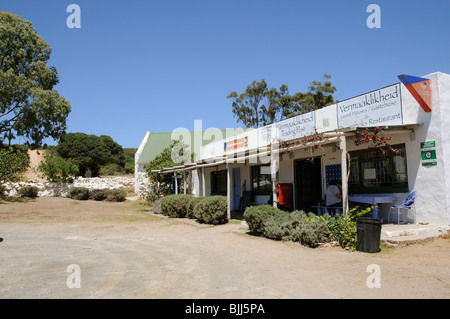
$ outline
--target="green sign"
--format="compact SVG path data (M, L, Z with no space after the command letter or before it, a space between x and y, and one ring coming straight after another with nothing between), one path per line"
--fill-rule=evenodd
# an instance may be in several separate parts
M422 150L424 148L434 148L435 146L435 141L430 141L428 142L423 142L422 141L421 146Z
M427 142L422 142L421 145L421 153L422 165L425 166L432 166L437 165L437 160L435 146L436 145L435 141L431 141Z

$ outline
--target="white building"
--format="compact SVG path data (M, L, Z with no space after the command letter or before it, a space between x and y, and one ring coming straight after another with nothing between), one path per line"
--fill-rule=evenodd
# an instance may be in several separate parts
M425 222L441 224L450 224L450 110L450 75L436 72L415 80L414 84L398 83L384 87L312 112L281 121L258 129L240 131L209 144L201 143L199 159L194 163L187 163L176 168L165 168L159 172L171 172L179 170L190 170L194 172L193 176L196 196L208 196L214 194L226 195L229 200L229 211L242 209L243 200L248 204L267 204L271 196L284 208L314 211L318 201L322 199L329 181L333 179L341 180L344 208L348 209L349 204L367 201L377 203L378 209L374 216L387 221L390 206L403 202L410 191L416 190L418 195L415 202L417 222ZM387 148L384 142L377 146L373 142L363 143L361 136L366 128L368 137L378 136L377 141L382 142L384 137L397 152L388 151L383 155ZM290 189L291 197L287 199L277 195L276 188ZM411 222L414 217L408 214L407 219ZM397 214L391 220L397 220ZM282 191L278 195L286 194Z

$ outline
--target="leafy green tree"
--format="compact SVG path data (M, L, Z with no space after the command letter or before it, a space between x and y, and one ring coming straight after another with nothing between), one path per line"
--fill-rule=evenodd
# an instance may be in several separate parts
M268 90L266 81L263 78L260 82L254 81L249 85L247 87L244 93L240 94L234 91L229 94L226 98L232 99L232 111L236 118L237 116L237 122L242 122L246 128L258 128L262 123L260 116L261 112L260 108L264 105L262 103Z
M150 162L146 167L147 173L149 177L152 190L150 201L154 201L160 196L169 194L171 189L173 173L165 173L161 174L152 172L152 170L159 170L166 167L171 167L180 165L180 158L186 161L186 157L190 157L192 161L194 157L194 153L190 153L182 142L178 141L174 141L170 146L166 148ZM186 173L180 172L181 176Z
M37 169L41 174L42 176L47 178L51 182L61 182L65 183L68 182L72 182L74 177L78 174L78 166L74 165L71 159L64 159L59 156L52 154L48 154L45 158L39 165Z
M103 136L89 135L82 133L68 133L63 135L57 147L57 153L63 158L68 159L72 159L74 164L78 166L80 176L99 176L100 166L112 163L124 167L125 162L125 158L122 146L117 143L109 136Z
M289 96L289 103L287 103L282 107L282 111L283 117L287 118L306 113L334 104L335 102L334 98L332 94L338 90L330 83L332 82L328 80L332 77L330 75L324 74L324 81L315 81L311 82L308 88L308 92L304 93L300 92L296 93L292 96Z
M34 146L40 145L45 138L50 137L58 140L66 128L66 119L72 109L70 104L54 87L60 81L55 67L47 65L52 49L36 32L31 22L23 19L19 16L8 12L0 11L0 88L1 92L0 99L0 141L9 138L10 140L16 136L22 136L28 139L30 144Z
M27 170L30 164L30 160L27 152L13 146L7 147L0 144L0 184L3 182L15 181L19 180L21 175Z
M279 90L272 88L269 89L265 80L257 81L253 81L246 89L244 93L239 94L233 90L227 97L232 100L232 111L238 122L241 122L247 128L257 128L263 125L271 124L280 120L319 109L332 104L336 102L332 95L336 90L329 80L331 76L324 74L324 81L313 81L308 88L308 92L304 93L300 92L290 95L288 86L284 84L280 86Z

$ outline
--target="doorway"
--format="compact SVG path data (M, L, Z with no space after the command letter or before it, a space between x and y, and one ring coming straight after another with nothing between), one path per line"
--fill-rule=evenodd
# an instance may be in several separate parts
M304 210L306 213L310 212L317 213L317 210L311 206L317 206L322 199L322 179L321 158L314 158L312 159L303 159L294 161L295 200L295 206L297 210Z
M241 193L242 189L241 188L241 184L240 167L236 167L238 168L233 168L233 184L234 204L234 210L238 211L239 209L240 211Z

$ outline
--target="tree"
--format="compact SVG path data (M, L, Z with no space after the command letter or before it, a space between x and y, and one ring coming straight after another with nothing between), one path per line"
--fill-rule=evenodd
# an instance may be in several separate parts
M1 92L0 99L0 140L22 136L28 139L30 144L34 146L40 145L44 138L51 137L58 140L66 128L66 119L71 109L70 103L53 87L60 81L55 67L47 65L52 49L36 32L31 23L17 15L8 12L0 11L0 88Z
M289 94L288 86L284 84L280 86L279 90L272 88L268 89L268 85L264 79L259 82L255 80L249 85L244 93L239 94L233 90L227 97L232 100L232 111L238 122L241 122L247 128L257 128L263 125L268 125L283 119L316 110L335 103L334 99L332 95L336 90L329 80L331 76L324 74L324 81L315 81L311 82L307 93L298 92L293 95Z
M176 166L180 163L179 159L189 157L192 161L194 158L194 154L180 141L176 140L168 147L167 147L149 163L146 167L147 173L150 179L152 194L149 195L149 199L152 201L163 195L169 194L171 189L173 173L165 173L161 174L152 172L152 170L159 170L163 168ZM180 173L182 176L185 172Z
M95 135L89 135L82 133L67 133L61 137L61 139L56 149L58 154L63 158L68 159L73 159L73 163L79 167L79 174L86 177L93 176L98 176L99 172L101 166L112 163L124 167L125 162L125 158L122 146L116 143L111 137L103 135L99 137Z
M234 91L230 93L227 97L233 100L232 105L232 111L237 118L237 122L241 121L248 129L252 127L257 128L261 125L260 114L261 103L266 95L267 89L267 83L263 78L260 82L254 81L249 85L247 87L245 93L239 94Z
M291 104L283 109L283 115L287 118L306 113L316 110L335 103L335 101L332 95L337 89L333 86L329 80L331 77L330 75L324 74L324 81L315 81L311 82L307 93L303 93L299 92L295 94L291 97Z
M73 177L78 174L78 167L72 163L72 159L64 159L57 155L52 154L48 154L45 158L39 165L37 169L41 174L42 176L47 178L51 182L62 182L64 183L73 181Z
M0 144L0 184L3 182L16 181L20 179L21 174L25 172L29 168L30 160L27 152L18 148L13 146L8 147Z

